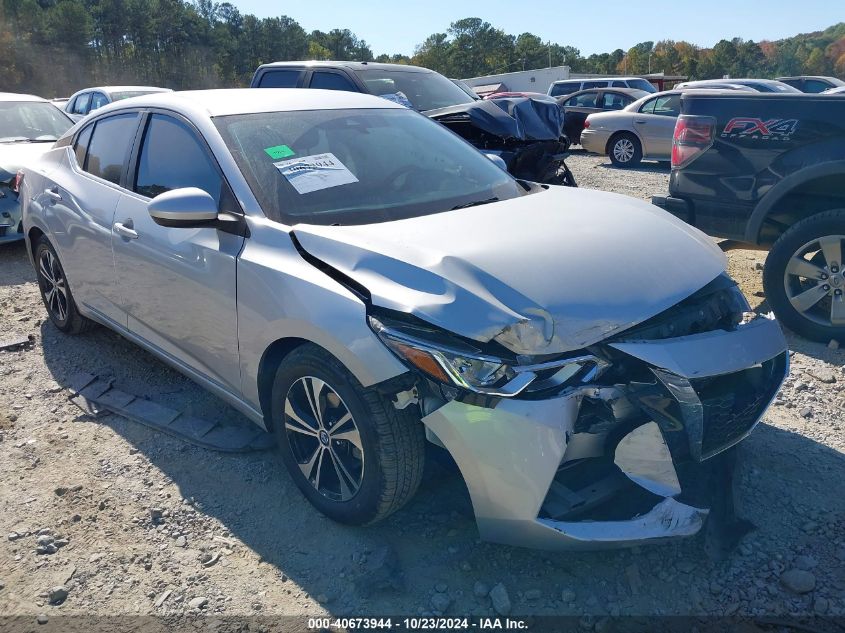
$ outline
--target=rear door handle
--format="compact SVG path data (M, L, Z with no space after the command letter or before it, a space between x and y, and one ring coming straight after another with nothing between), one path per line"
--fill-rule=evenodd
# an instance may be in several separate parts
M123 238L128 240L131 239L138 239L139 235L133 228L133 223L131 219L127 219L124 223L116 222L113 226L115 232Z
M645 120L635 120L634 122L638 124L644 124L648 122Z
M61 195L57 186L51 188L45 189L44 193L51 201L56 202L61 202L63 199Z

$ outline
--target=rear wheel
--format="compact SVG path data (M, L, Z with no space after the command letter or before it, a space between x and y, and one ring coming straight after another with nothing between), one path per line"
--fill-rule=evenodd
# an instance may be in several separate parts
M612 138L608 145L608 154L613 164L618 167L630 167L638 165L642 159L642 150L640 142L633 134L627 133L622 133Z
M40 292L50 319L57 328L64 333L73 334L81 333L88 330L93 326L93 322L83 316L79 312L68 284L66 276L55 249L46 237L42 236L38 241L35 248L35 263Z
M277 371L272 395L272 424L286 467L303 495L326 516L343 523L364 524L377 522L403 506L415 493L423 472L425 441L422 425L411 409L398 410L383 396L371 389L366 389L330 354L315 345L305 345L291 352Z
M766 261L763 279L766 296L770 305L782 323L795 332L809 339L826 342L834 338L845 343L845 272L843 268L843 251L845 247L845 209L836 209L812 216L795 224L782 235L773 246Z

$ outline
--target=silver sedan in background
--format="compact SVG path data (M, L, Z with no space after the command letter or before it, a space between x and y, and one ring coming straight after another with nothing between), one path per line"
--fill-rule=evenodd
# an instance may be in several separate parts
M51 151L25 169L22 184L25 236L52 324L69 335L102 323L176 367L275 434L286 467L304 496L326 516L351 524L375 523L412 498L423 472L427 441L452 455L466 483L482 537L506 543L553 548L617 546L694 535L709 516L730 517L730 482L714 474L730 472L734 445L750 433L785 377L786 345L776 321L755 315L725 270L725 257L707 236L647 203L619 195L517 181L448 129L413 110L377 97L341 91L265 89L205 91L148 95L103 107L58 141Z

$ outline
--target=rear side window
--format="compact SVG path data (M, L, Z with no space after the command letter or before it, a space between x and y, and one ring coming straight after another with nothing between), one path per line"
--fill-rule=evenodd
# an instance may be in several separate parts
M658 115L676 117L680 115L680 95L669 95L667 96L660 97L654 100L654 109L653 114Z
M91 93L85 93L78 96L75 101L73 109L73 113L82 115L87 114L89 110L89 106L91 98Z
M80 132L74 145L74 151L77 163L81 167L83 167L85 163L85 158L94 126L90 125Z
M265 88L296 88L302 71L297 69L281 69L264 72L259 81L258 87Z
M583 85L583 89L598 88L604 87L608 87L609 81L585 81Z
M125 161L131 144L135 135L137 126L137 114L133 112L109 117L97 121L89 145L84 170L94 175L119 185Z
M618 87L625 88L629 87L627 83L624 81L620 81L616 80L618 81L613 81L611 85L613 87Z
M562 96L570 94L580 89L581 81L577 82L566 82L554 84L551 89L550 96Z
M321 89L336 90L358 92L357 87L348 79L344 76L338 73L319 71L315 71L312 75L310 84L310 88L315 89Z
M194 132L186 124L169 116L154 114L150 119L145 135L137 167L136 183L134 189L139 194L151 198L171 190L186 187L195 187L208 192L219 205L223 181L206 148L199 140Z

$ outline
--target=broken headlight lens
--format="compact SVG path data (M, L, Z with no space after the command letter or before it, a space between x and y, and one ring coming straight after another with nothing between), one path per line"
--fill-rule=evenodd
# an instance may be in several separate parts
M533 376L521 376L504 360L446 344L434 343L416 334L424 332L416 328L403 328L401 332L398 328L386 327L374 317L369 317L369 323L381 340L402 360L439 382L459 387L473 392L491 395L513 396L519 393L533 380Z

